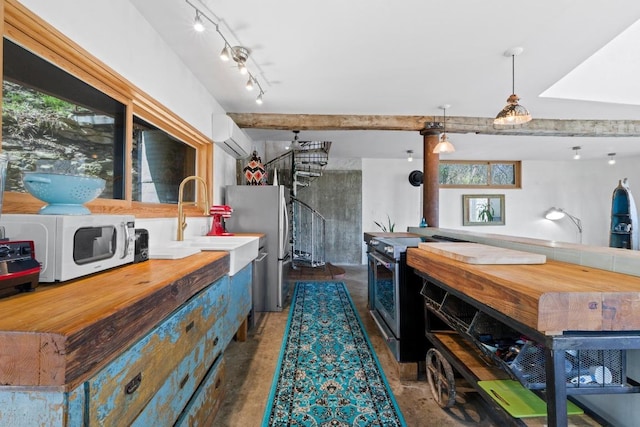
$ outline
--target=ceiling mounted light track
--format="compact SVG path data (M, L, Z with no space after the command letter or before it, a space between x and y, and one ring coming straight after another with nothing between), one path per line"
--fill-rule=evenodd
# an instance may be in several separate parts
M523 47L515 47L504 52L504 56L511 57L512 59L512 94L508 97L506 106L499 112L494 121L494 125L516 125L525 123L530 121L532 118L528 110L517 102L521 99L515 93L515 56L520 55L523 51Z
M259 92L255 102L262 105L263 101L264 90L256 77L248 70L247 63L250 53L248 48L241 46L232 46L219 28L219 22L215 21L205 14L201 9L196 6L189 0L185 0L187 4L194 9L196 13L194 21L194 31L202 32L206 30L204 23L203 18L214 26L216 33L224 40L224 47L219 56L222 61L228 61L232 59L236 62L240 74L250 76L245 86L248 91L250 91L257 87Z
M451 107L450 105L446 104L438 107L443 110L443 134L441 135L441 139L438 143L433 149L433 153L436 154L450 153L455 152L455 148L451 142L448 139L446 132L446 109Z

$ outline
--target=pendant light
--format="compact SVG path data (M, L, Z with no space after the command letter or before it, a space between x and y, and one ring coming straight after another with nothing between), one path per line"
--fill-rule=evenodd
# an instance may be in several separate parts
M494 121L494 125L513 125L522 124L530 121L532 118L528 110L523 106L518 103L519 98L515 93L515 57L523 52L523 47L516 47L506 51L503 56L511 56L512 60L512 94L508 97L506 106L499 112Z
M407 150L407 154L408 154L407 160L408 162L412 162L413 160L413 150Z
M578 160L582 157L581 156L579 152L579 151L581 148L581 146L575 146L571 149L574 150L574 154L573 158L574 160Z
M452 143L448 140L446 132L446 109L451 107L447 104L438 107L443 110L443 134L441 135L441 139L438 143L434 148L433 153L435 154L450 153L455 152L455 148Z

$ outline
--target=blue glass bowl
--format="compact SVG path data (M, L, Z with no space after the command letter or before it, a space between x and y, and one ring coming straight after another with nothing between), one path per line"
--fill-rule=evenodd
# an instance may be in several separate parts
M48 204L39 210L39 214L68 215L86 215L92 213L83 204L91 201L98 197L103 191L106 183L104 179L86 176L50 173L34 172L25 172L23 175L23 182L24 186L30 194L42 201Z

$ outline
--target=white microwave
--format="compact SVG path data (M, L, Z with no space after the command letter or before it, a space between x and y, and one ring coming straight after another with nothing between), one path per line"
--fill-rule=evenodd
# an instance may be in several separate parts
M0 217L0 224L5 230L5 237L11 240L30 240L34 242L35 258L41 265L39 282L65 281L134 262L135 230L135 217L131 215L50 215L28 214L5 214Z

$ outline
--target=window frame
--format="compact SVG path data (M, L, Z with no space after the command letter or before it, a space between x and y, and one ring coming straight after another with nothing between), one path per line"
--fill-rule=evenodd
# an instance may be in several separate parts
M1 11L3 36L78 78L126 106L125 131L125 170L130 171L132 167L131 159L133 119L134 115L157 127L177 139L196 149L196 174L206 181L211 193L213 186L213 141L153 98L135 86L88 52L15 0L5 0ZM98 198L87 205L93 213L133 213L138 217L172 217L176 215L177 205L139 202L132 201L132 174L126 174L124 200ZM3 213L36 213L43 204L29 194L5 191ZM203 206L184 207L188 216L202 211Z
M478 189L518 189L522 188L521 173L522 168L521 161L513 160L440 160L440 164L480 164L487 165L488 174L487 179L488 185L454 184L439 184L439 188L455 188ZM491 184L491 172L493 164L512 164L514 167L514 184L510 185L497 185ZM440 180L440 176L438 174L438 181Z

